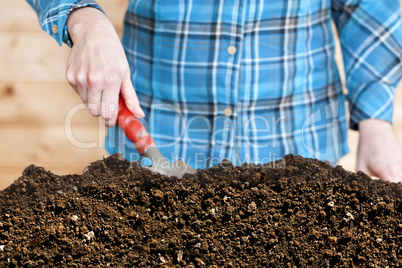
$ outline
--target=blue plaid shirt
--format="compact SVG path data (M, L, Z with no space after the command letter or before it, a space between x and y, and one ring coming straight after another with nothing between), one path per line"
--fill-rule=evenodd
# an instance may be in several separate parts
M131 0L128 6L122 42L131 68L132 80L142 107L146 114L145 124L163 154L171 161L182 159L196 168L205 168L216 164L223 158L229 159L236 165L246 162L265 163L291 153L335 162L347 152L347 120L345 114L345 101L349 100L350 118L350 127L355 130L359 121L370 118L392 121L394 93L402 74L402 32L399 0L337 0L277 1L237 0L215 1L181 0ZM86 6L100 8L94 1L72 0L27 0L37 12L43 29L61 43L72 45L65 22L69 12L75 8ZM110 153L123 152L128 160L140 160L138 153L117 127L109 130L106 146ZM334 56L334 41L331 19L335 21L342 47L348 93L344 95Z

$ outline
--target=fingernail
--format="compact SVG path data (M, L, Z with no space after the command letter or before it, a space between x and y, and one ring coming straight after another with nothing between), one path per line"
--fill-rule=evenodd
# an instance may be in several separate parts
M135 113L134 115L138 118L144 118L145 116L144 112L142 110L141 113Z
M137 118L141 118L145 117L145 114L141 108L140 108L138 112L138 109L134 109L136 108L132 105L130 105L129 110L137 110L137 112L133 113Z

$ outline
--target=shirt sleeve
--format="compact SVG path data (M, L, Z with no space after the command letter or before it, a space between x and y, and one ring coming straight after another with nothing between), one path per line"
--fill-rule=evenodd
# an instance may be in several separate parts
M59 44L61 46L63 41L64 42L71 47L73 44L69 35L66 23L69 13L73 10L77 8L89 6L99 9L103 12L99 5L93 0L26 0L30 4L37 14L39 19L39 22L43 30L53 37Z
M350 128L358 130L358 122L362 120L372 118L385 120L392 123L395 90L402 76L402 34L400 0L332 0L332 15L337 27L342 49L345 71L350 113Z

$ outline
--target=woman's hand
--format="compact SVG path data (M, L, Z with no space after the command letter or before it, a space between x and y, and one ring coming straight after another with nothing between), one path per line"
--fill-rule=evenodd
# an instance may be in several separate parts
M144 113L140 107L139 102L132 84L129 65L123 48L120 40L112 24L104 14L95 8L89 7L84 7L73 11L68 15L67 25L70 36L74 44L68 57L66 74L67 80L76 92L80 95L82 100L87 105L92 116L103 116L106 127L111 127L115 126L118 112L118 101L120 96L124 99L127 107L136 117L140 118L144 117Z
M371 176L375 176L381 179L393 182L402 182L402 148L400 144L392 131L391 123L382 120L372 119L368 119L359 122L359 131L360 133L357 157L356 171L360 170Z

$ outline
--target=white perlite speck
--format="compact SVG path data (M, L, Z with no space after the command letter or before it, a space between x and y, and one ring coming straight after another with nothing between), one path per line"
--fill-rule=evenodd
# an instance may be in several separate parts
M164 257L160 255L162 254L158 253L159 257L160 260L162 264L166 263L166 261Z
M254 212L258 211L257 210L257 206L255 202L254 201L252 202L248 205L248 210Z
M179 264L182 260L183 256L183 251L179 250L177 254L177 262L179 262Z
M354 216L349 212L347 212L345 216L346 217L342 219L346 222L349 222L350 220L354 220Z
M211 209L210 210L210 214L214 216L216 214L216 210L213 208Z
M91 231L86 234L84 234L84 236L89 242L93 237L94 239L95 235L93 231Z

